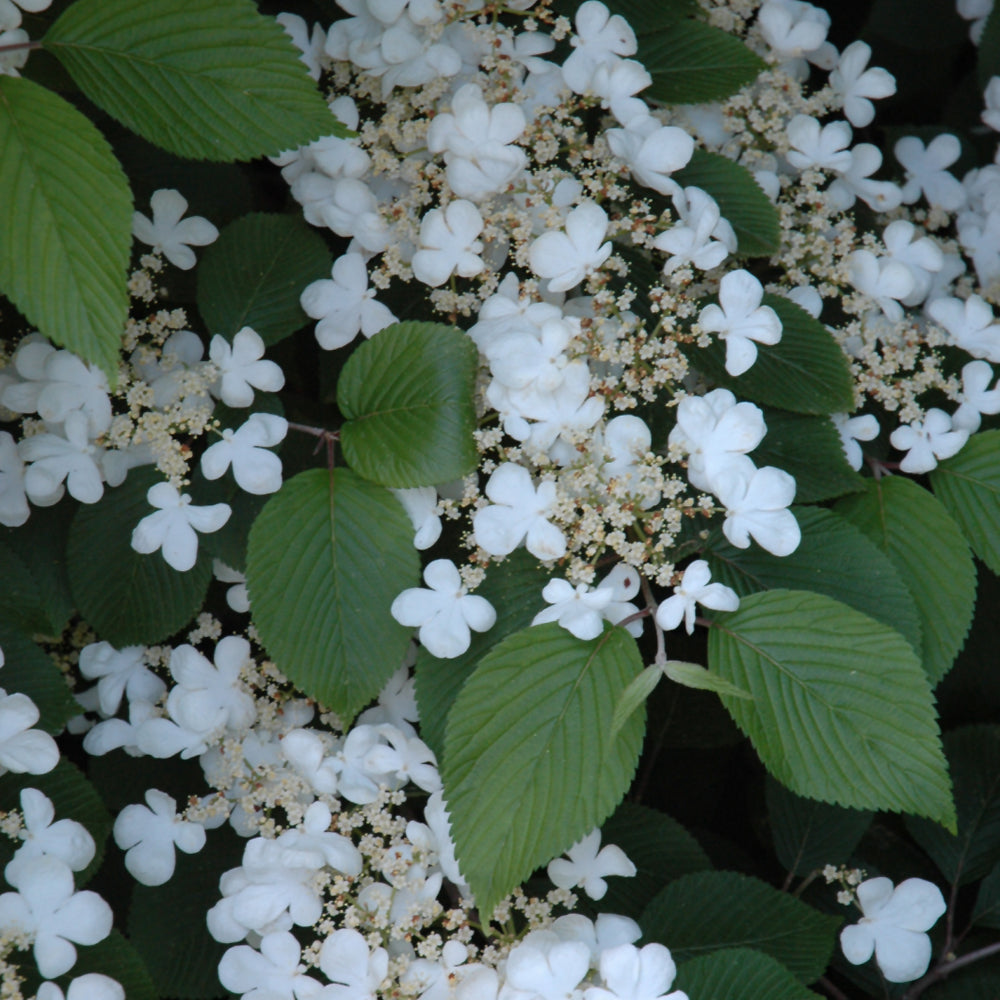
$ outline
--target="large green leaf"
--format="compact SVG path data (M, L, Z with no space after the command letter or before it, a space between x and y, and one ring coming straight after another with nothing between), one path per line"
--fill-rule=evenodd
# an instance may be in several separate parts
M801 504L831 499L862 489L865 485L862 477L849 465L836 429L827 417L813 416L765 408L766 436L753 452L753 460L756 466L774 465L790 473L796 480L796 502Z
M30 633L46 631L49 625L44 610L42 595L27 563L0 538L0 580L4 581L0 593L0 624Z
M442 774L459 865L475 894L482 914L487 917L503 896L534 871L580 839L609 815L629 787L638 758L644 727L643 713L634 714L615 739L608 738L612 714L621 692L643 667L634 640L624 629L607 627L602 635L591 641L577 639L554 622L518 631L493 648L462 688L449 716Z
M628 879L609 878L607 892L599 904L602 911L630 916L637 919L655 894L666 884L683 875L712 867L708 857L693 836L676 820L662 812L626 801L621 804L615 812L602 826L602 843L619 845L637 868L636 876Z
M691 997L702 997L714 1000L816 1000L817 994L807 989L779 962L765 953L747 948L727 948L685 962L679 970L674 987L683 990Z
M278 666L304 693L336 711L346 724L381 688L402 662L412 631L399 625L390 614L390 604L402 590L418 583L419 561L412 544L412 527L402 507L387 490L368 482L346 469L312 469L294 477L270 500L255 521L249 537L246 572L255 621L264 644Z
M1000 858L1000 726L975 725L946 733L943 740L952 778L957 816L957 834L952 835L935 824L915 817L907 817L906 828L934 861L950 883L963 885L985 876Z
M714 576L743 596L766 589L808 590L827 595L899 631L919 655L921 648L921 629L915 601L889 557L855 526L834 512L818 508L794 508L803 539L795 551L787 557L777 557L757 547L741 550L730 545L719 530L709 536L707 557Z
M782 296L765 294L762 302L776 311L782 323L782 338L775 346L762 346L752 367L735 379L725 371L725 341L716 338L707 348L684 347L685 353L694 366L704 371L720 384L731 389L741 398L796 413L825 414L848 411L854 408L852 379L844 354L825 327L794 302Z
M709 667L754 695L754 701L720 696L735 721L750 738L769 772L800 795L849 807L913 812L954 828L955 816L930 688L917 656L898 632L827 596L799 591L773 590L744 597L738 611L719 617L709 633Z
M455 328L430 323L407 322L392 325L358 346L343 369L337 387L338 405L347 420L340 432L345 458L356 471L373 481L395 488L428 486L458 478L475 469L478 457L473 436L475 428L474 387L479 354L469 336Z
M168 566L159 550L144 556L131 548L131 532L140 520L154 511L145 498L148 488L163 478L154 468L132 470L124 484L106 492L99 504L80 506L70 527L67 555L67 570L75 603L84 619L97 631L99 637L119 647L134 644L152 644L168 638L188 623L200 609L211 577L211 559L201 551L193 569L181 573Z
M87 98L150 142L183 157L214 160L244 160L278 153L339 130L289 38L275 21L260 14L252 0L159 0L152 6L142 0L77 0L65 9L43 38L44 47L58 57Z
M655 896L640 918L645 937L666 945L678 963L726 948L749 948L765 953L780 962L801 982L808 983L822 975L830 958L840 918L821 914L804 903L755 878L729 871L706 871L686 875L670 883Z
M5 661L0 674L0 686L9 693L20 692L30 697L39 710L40 716L37 727L53 734L61 733L68 719L80 714L80 710L73 698L65 677L48 655L25 635L6 625L0 625L0 647L3 651Z
M126 178L107 141L87 118L64 99L27 79L0 76L0 191L3 195L4 219L0 229L0 290L48 338L103 369L111 381L116 380L120 345L128 310L126 270L131 242L132 201Z
M996 573L1000 573L1000 429L974 434L957 455L939 464L930 477L934 492L961 528L976 554Z
M766 786L766 796L769 822L776 855L787 872L804 877L827 864L837 865L846 862L871 822L873 812L848 809L796 795L768 775Z
M287 215L256 213L242 217L223 229L217 241L204 252L198 271L198 308L209 330L230 338L244 326L251 326L267 344L273 344L297 331L309 321L299 302L302 289L311 282L330 275L330 254L323 239L300 218Z
M639 45L637 57L652 75L653 83L643 94L655 100L669 104L692 104L723 100L754 80L766 67L764 61L733 35L700 21L684 19L671 24L664 30L644 33L641 21L636 26Z
M866 491L839 501L836 510L868 535L890 558L913 596L920 619L923 641L923 664L933 686L948 672L964 641L973 615L976 587L975 566L963 535L944 507L933 495L911 480L901 476L891 476L871 481Z
M477 588L476 594L485 598L495 609L497 616L495 624L486 632L472 634L470 645L466 652L455 658L443 659L435 657L422 646L418 653L415 671L415 686L421 721L421 737L435 753L439 763L444 759L446 725L449 711L462 686L488 651L508 635L528 626L533 618L544 606L541 591L550 578L550 574L541 568L536 558L521 547L502 561L492 563L481 586Z
M770 256L778 252L781 244L780 224L777 210L748 169L718 153L696 149L688 165L671 176L683 186L696 186L706 191L718 203L722 216L730 222L738 240L738 254L745 256Z
M972 918L973 922L981 926L1000 929L1000 862L996 863L991 871L980 883Z

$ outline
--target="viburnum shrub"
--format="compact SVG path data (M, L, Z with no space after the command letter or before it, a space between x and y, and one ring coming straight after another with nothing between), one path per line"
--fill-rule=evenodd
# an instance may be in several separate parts
M1000 113L1000 16L989 1L870 0L822 7L798 0L294 0L0 0L0 833L0 995L11 1000L390 1000L767 1000L994 997L1000 990L1000 680L996 667L1000 558Z

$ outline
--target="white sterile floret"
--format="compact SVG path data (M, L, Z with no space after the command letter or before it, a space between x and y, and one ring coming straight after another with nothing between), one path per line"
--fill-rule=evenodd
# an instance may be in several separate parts
M879 181L871 178L882 166L883 157L878 147L868 143L859 143L853 147L850 168L841 171L826 192L830 206L838 210L845 210L853 206L856 199L860 198L873 209L884 212L890 211L901 204L901 191L898 185L890 181Z
M547 868L548 877L558 888L565 889L582 888L591 899L598 900L603 898L607 890L606 876L612 875L626 877L634 877L637 869L621 848L610 844L601 848L601 829L594 829L565 852L566 858L557 858L550 862Z
M132 876L143 885L152 886L162 885L170 879L175 869L175 847L189 854L196 853L204 847L206 840L205 827L199 824L185 821L176 813L176 801L170 796L156 789L147 789L145 795L146 805L132 804L125 806L117 816L113 829L114 841L125 853L125 866Z
M652 76L639 61L629 59L599 65L593 72L590 89L600 99L601 107L609 110L621 125L627 126L635 119L648 117L649 109L645 101L635 95L652 84Z
M732 376L740 376L752 366L758 354L755 342L772 346L781 340L782 324L777 314L770 306L762 306L763 288L759 280L745 270L730 271L721 279L719 290L719 304L710 304L700 311L698 321L703 330L717 333L726 343L725 370Z
M962 182L947 170L961 156L961 143L955 135L945 133L935 137L925 146L922 140L915 136L906 136L898 140L894 147L894 156L905 169L905 181L902 187L902 200L904 204L913 204L923 195L930 206L941 208L947 211L956 211L964 206L967 200L967 194Z
M748 548L751 537L764 549L777 556L787 556L796 549L801 539L801 532L794 515L787 508L793 502L796 486L794 478L783 470L773 467L764 467L753 471L752 475L747 475L746 471L735 469L720 475L716 484L716 494L726 510L723 531L730 543L739 548Z
M953 456L964 446L969 436L969 430L954 428L950 415L937 408L927 409L924 421L916 421L896 428L890 436L890 442L895 449L908 452L899 464L903 472L914 474L926 473L935 468L939 461Z
M627 164L635 180L640 184L666 196L674 194L678 190L679 184L670 178L671 173L686 166L690 160L694 149L694 139L680 127L663 125L658 120L647 114L632 118L627 127L608 129L605 134L612 152Z
M316 339L323 350L334 350L352 341L360 331L368 339L397 320L387 306L375 300L376 289L368 287L368 271L363 256L358 253L347 253L334 260L330 279L320 279L307 285L300 295L300 303L303 310L311 318L319 320L315 328Z
M848 462L853 469L859 470L863 463L863 453L858 441L873 441L879 435L879 425L875 416L870 414L851 417L844 413L832 414L830 418L838 432L844 452Z
M913 290L900 300L904 306L914 306L924 301L931 288L933 276L943 268L944 261L941 249L932 238L918 235L922 232L910 221L899 219L889 224L883 232L883 240L890 258L907 266L913 279Z
M798 0L766 0L758 12L758 24L763 38L790 74L798 78L804 78L808 71L806 60L827 69L832 67L836 59L836 50L826 39L830 24L830 16L826 11L809 3Z
M169 482L154 484L147 492L147 502L158 510L143 518L132 532L131 546L136 551L146 555L161 549L165 561L177 571L191 570L197 559L198 541L196 532L213 532L218 530L228 521L232 509L225 503L194 507L188 494L180 494Z
M0 776L6 772L40 774L51 772L59 760L59 750L53 738L48 733L32 728L40 718L39 709L28 695L19 692L8 694L0 687Z
M186 199L175 189L160 189L153 193L150 201L153 217L152 221L141 213L135 212L133 217L132 232L136 239L163 253L167 260L181 269L188 270L195 266L196 258L190 246L205 246L215 241L219 234L218 229L204 217L196 216L181 220L188 207Z
M640 586L640 574L632 567L624 563L617 563L597 586L599 590L611 590L611 600L603 609L602 615L614 625L619 625L626 619L638 614L639 608L630 601L638 593ZM636 619L622 626L636 639L643 633L643 619Z
M300 191L296 192L302 201L315 201L314 212L305 212L306 219L316 225L325 225L338 235L354 239L365 251L376 253L385 249L390 239L388 227L380 215L378 201L365 182L354 178L344 177L333 180L314 173L300 179L302 187L319 186L319 192Z
M530 553L542 560L560 559L566 553L566 542L562 531L546 518L556 501L556 484L550 481L542 481L536 488L527 469L514 463L504 463L493 472L484 491L493 504L479 509L473 516L473 531L476 544L493 556L507 555L523 542Z
M871 99L880 99L896 94L896 79L886 70L878 67L866 68L872 52L868 43L858 40L847 46L841 54L838 66L830 73L830 83L836 95L842 101L845 115L855 127L865 127L873 121L875 113Z
M602 950L598 967L605 987L589 987L584 994L584 1000L688 1000L687 994L680 990L668 992L676 976L676 966L668 949L663 945L656 943L647 944L640 949L628 943Z
M548 290L552 292L565 291L575 286L600 268L612 253L612 243L605 240L609 221L606 212L593 201L584 201L568 213L564 226L565 232L546 232L534 240L529 251L529 262L532 272L541 278L548 279Z
M458 197L479 201L491 194L503 192L527 166L527 156L523 150L511 144L524 132L526 124L525 114L517 104L503 103L489 107L478 85L469 83L459 88L452 99L450 113L437 114L431 122L427 135L427 146L431 153L444 153L448 185Z
M89 680L97 680L96 690L100 712L106 717L112 716L118 711L123 695L130 701L138 699L156 703L166 692L166 686L162 679L148 669L145 659L145 646L131 646L118 650L105 641L87 644L79 653L79 672Z
M20 28L6 28L0 23L0 75L8 75L16 77L20 75L19 70L25 66L30 51L29 46L30 39L26 31Z
M928 303L927 310L931 317L950 334L949 343L962 349L976 358L981 358L993 363L1000 363L1000 323L995 323L991 305L978 295L972 294L965 300L952 297L940 298Z
M438 496L436 489L432 486L403 489L395 489L391 491L401 503L410 520L415 532L413 543L416 549L422 550L432 547L440 536L442 529L441 518L437 510Z
M908 982L920 978L928 968L932 953L931 942L927 932L946 911L947 906L940 890L936 885L920 878L907 879L894 888L890 878L879 877L864 881L857 888L857 899L863 915L860 921L842 929L840 937L841 947L845 958L855 966L868 961L874 953L878 967L889 982Z
M255 412L235 431L227 428L221 431L222 440L210 446L201 457L201 470L207 480L219 479L231 465L234 478L238 486L247 493L258 495L273 493L280 489L282 482L282 466L280 458L268 449L280 443L287 434L288 423L284 416Z
M232 584L226 592L226 602L231 609L239 613L246 613L250 608L245 575L215 558L212 568L214 578L219 582Z
M666 275L688 263L701 270L709 270L719 265L737 246L731 225L723 219L717 202L701 188L687 187L672 197L681 221L656 236L653 241L653 247L671 256L662 269Z
M616 481L632 493L641 496L641 507L646 510L656 505L662 497L659 489L651 487L645 480L641 463L652 447L652 434L647 424L639 417L629 414L623 414L608 421L604 428L603 439L603 450L609 459L600 466L601 478L608 482Z
M7 431L0 431L0 524L9 527L17 527L25 523L31 514L27 500L24 479L24 466L14 439Z
M984 91L984 102L985 108L980 116L983 123L995 131L1000 131L1000 76L992 76L989 81Z
M274 18L283 28L300 52L301 61L307 66L310 77L314 80L319 81L325 59L325 33L319 23L314 23L311 32L305 19L297 15L288 12L279 14Z
M799 113L791 119L786 128L786 132L791 148L786 155L788 162L798 170L816 167L837 172L849 170L852 160L850 145L853 131L847 122L835 121L822 126L816 118Z
M23 788L20 793L20 802L24 823L18 835L22 843L5 869L5 877L9 884L17 885L22 867L35 858L42 856L54 857L66 864L73 871L83 871L93 859L96 852L96 846L92 836L83 825L74 820L66 818L55 821L55 809L50 799L36 788Z
M44 420L52 424L62 422L71 412L82 411L86 416L87 435L94 439L110 427L112 416L108 382L105 373L95 366L87 364L74 354L66 350L52 351L47 344L36 342L19 347L17 372L27 380L19 384L12 384L3 392L3 402L6 407L21 413L37 412ZM44 360L40 371L32 371L26 363L33 355L36 360Z
M967 257L971 257L980 285L987 289L1000 279L1000 211L994 209L984 214L977 212L965 212L958 216L957 223L959 242Z
M342 928L335 931L326 938L320 951L319 966L328 979L341 988L327 988L332 1000L374 1000L376 991L387 974L389 957L387 951L379 946L371 951L363 935L352 928Z
M392 616L402 625L419 628L420 641L432 655L443 658L457 657L467 649L471 640L470 628L483 633L492 627L496 619L496 612L485 598L468 594L455 564L446 558L432 561L425 569L423 579L430 589L412 588L403 591L394 600L390 609Z
M611 15L607 7L598 0L586 0L577 10L575 17L575 32L570 41L573 51L562 66L562 76L567 86L576 93L585 94L590 87L594 72L601 65L615 62L620 58L634 55L637 51L637 42L635 34L628 22L620 15Z
M913 271L905 264L890 257L878 257L869 250L861 249L853 252L849 258L849 280L856 289L871 298L890 321L897 322L903 318L903 309L901 302L913 293L916 283Z
M259 951L246 945L241 945L228 949L221 958L218 968L219 980L224 987L248 1000L262 1000L266 997L296 998L302 1000L320 995L323 988L319 981L305 974L301 959L301 945L289 931L278 931L264 936L260 942Z
M219 369L220 381L211 391L229 407L249 407L254 398L254 388L268 392L278 392L284 385L284 376L279 366L271 361L262 360L265 349L264 341L252 328L245 326L235 334L231 345L220 335L213 336L209 350L211 360Z
M21 933L33 940L33 954L40 974L46 978L55 978L69 971L76 962L77 952L74 943L92 945L106 938L111 931L113 915L110 907L97 893L87 890L76 893L72 871L63 861L51 856L40 856L28 862L17 871L16 891L0 894L0 933L5 935Z
M26 495L37 505L46 506L61 499L64 482L71 496L83 503L96 503L103 496L103 475L97 460L102 449L89 441L87 416L80 411L73 411L66 416L62 434L42 433L23 439L19 444L20 457L27 463L24 480Z
M574 587L565 579L553 579L542 589L542 596L551 606L538 613L531 622L532 626L552 622L556 622L579 639L588 640L596 638L603 630L604 617L603 612L612 601L613 595L611 588L599 588L592 590L583 583Z
M475 205L471 201L460 199L449 203L445 209L432 209L425 214L421 222L418 250L414 253L411 263L414 278L434 288L444 284L454 272L463 277L473 277L486 267L482 259L483 244L478 238L483 229L483 219Z
M0 29L17 28L21 23L22 11L27 11L31 13L38 13L48 8L53 0L0 0Z
M971 22L969 26L969 38L976 45L980 44L987 19L994 6L994 0L956 0L956 11L962 18Z
M967 363L961 371L963 389L957 401L961 404L952 416L952 427L956 430L962 430L973 433L980 428L982 414L992 415L1000 412L1000 382L989 390L989 385L993 378L993 368L986 361L978 360Z
M88 973L72 979L65 994L55 982L47 981L40 984L37 993L37 1000L126 1000L125 991L119 982L101 973Z
M509 990L512 997L529 996L533 998L540 997L544 1000L557 1000L578 995L575 991L589 971L590 949L581 941L561 941L549 932L537 931L512 949L508 957L505 972L505 996Z
M683 620L688 635L693 633L697 604L710 609L724 611L736 611L739 606L739 598L732 589L718 582L710 583L711 573L708 562L698 559L687 566L680 582L674 589L674 594L659 604L655 617L657 624L663 629L669 631L678 628Z

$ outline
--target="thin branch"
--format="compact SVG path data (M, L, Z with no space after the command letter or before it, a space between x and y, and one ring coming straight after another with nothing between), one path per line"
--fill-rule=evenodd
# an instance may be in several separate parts
M847 996L826 977L822 977L817 981L817 985L833 1000L850 1000Z
M33 50L41 49L43 47L41 42L37 40L29 40L31 41L0 46L0 55L14 51Z
M954 971L996 954L1000 954L1000 941L949 961L942 961L932 970L915 984L903 995L902 1000L914 1000L922 994L926 989L949 976Z

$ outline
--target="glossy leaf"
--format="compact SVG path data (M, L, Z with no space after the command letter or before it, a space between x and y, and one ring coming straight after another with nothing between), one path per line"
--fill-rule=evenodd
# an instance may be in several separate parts
M817 994L807 989L778 961L764 953L746 948L727 948L685 962L679 971L673 987L684 990L690 997L710 997L714 1000L786 1000L815 1000Z
M36 727L55 735L62 732L67 721L81 712L74 699L63 674L46 652L24 634L6 625L0 625L0 647L3 651L5 661L0 674L0 687L8 693L18 692L28 695L41 713Z

